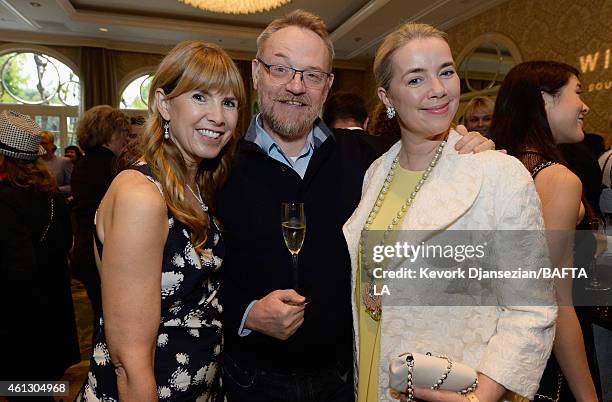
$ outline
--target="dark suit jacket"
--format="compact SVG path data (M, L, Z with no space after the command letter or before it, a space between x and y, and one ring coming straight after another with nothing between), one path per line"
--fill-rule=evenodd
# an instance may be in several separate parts
M330 136L315 149L303 179L294 171L268 155L254 143L242 140L227 183L219 193L215 204L216 215L223 224L226 253L223 268L222 300L224 311L225 353L241 366L283 373L310 373L339 366L347 369L352 366L352 327L350 305L350 262L347 246L342 233L342 226L359 203L363 176L369 165L378 155L354 133L343 130L333 133L319 120L319 128ZM238 330L246 308L251 302L276 289L286 289L292 286L291 257L283 241L280 220L280 206L283 201L296 201L305 203L307 233L299 257L299 274L300 290L312 299L306 310L304 323L288 341L281 341L254 331L246 337L239 337ZM251 125L250 132L256 129Z
M397 140L397 139L390 137L376 136L369 134L366 130L356 129L353 130L349 129L334 129L335 132L341 133L347 135L354 135L358 137L361 141L369 145L373 149L375 150L377 154L381 155L387 151Z

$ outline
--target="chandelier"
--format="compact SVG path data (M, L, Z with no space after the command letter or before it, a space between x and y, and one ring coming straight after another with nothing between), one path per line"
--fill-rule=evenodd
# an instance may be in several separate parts
M211 12L231 14L248 14L262 12L277 8L290 2L292 0L178 0L181 2L200 9Z

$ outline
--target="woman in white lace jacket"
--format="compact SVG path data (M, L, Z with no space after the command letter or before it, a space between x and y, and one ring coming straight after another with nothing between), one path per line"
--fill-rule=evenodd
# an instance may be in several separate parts
M355 334L356 388L359 402L391 400L389 385L389 361L403 352L440 353L472 367L478 372L479 386L469 395L470 400L491 401L533 397L552 347L556 314L552 282L532 281L527 287L515 280L497 283L498 296L516 301L523 300L523 295L536 296L541 302L539 306L409 306L385 305L387 298L375 296L361 276L360 236L363 230L401 231L488 230L524 230L534 234L543 229L539 199L530 176L518 159L490 150L477 154L458 154L453 147L460 137L450 126L459 104L460 86L452 55L443 33L428 25L409 23L388 36L377 51L374 66L379 96L387 108L390 119L397 115L401 129L401 140L371 166L365 176L361 203L344 227L352 262L353 311ZM510 247L504 261L517 259L535 264L547 264L545 237L536 235ZM413 396L419 400L439 401L465 401L466 397L454 392L416 388Z

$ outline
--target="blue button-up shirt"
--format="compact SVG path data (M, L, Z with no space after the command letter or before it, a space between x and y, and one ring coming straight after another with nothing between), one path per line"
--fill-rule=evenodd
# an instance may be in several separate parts
M287 156L280 147L265 130L261 121L261 116L260 114L255 117L255 130L246 135L245 139L254 143L260 147L267 155L291 168L303 178L307 169L310 159L314 153L314 149L321 145L327 139L328 135L315 124L309 133L303 149L298 154L298 156L294 157Z

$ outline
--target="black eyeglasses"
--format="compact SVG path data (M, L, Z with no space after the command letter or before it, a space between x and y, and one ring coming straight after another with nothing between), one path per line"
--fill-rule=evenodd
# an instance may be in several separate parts
M294 79L296 73L301 73L301 78L305 85L310 88L320 88L324 86L327 80L331 75L333 74L317 70L300 70L288 66L280 65L268 64L257 58L256 60L264 66L268 71L271 77L279 84L286 84Z

